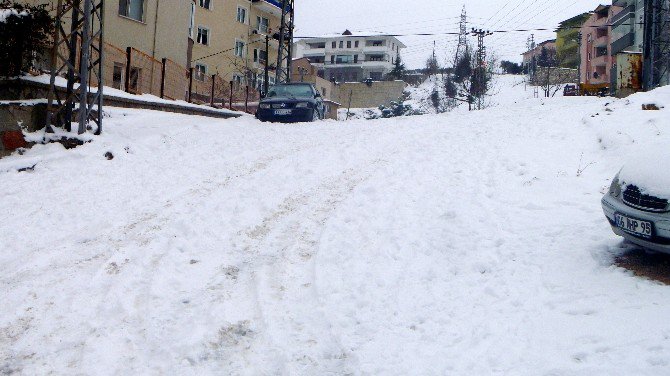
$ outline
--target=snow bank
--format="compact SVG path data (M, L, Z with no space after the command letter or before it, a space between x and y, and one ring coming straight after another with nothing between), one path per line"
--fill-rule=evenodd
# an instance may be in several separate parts
M667 109L670 105L670 86L664 86L666 87L661 87L648 92L643 92L634 94L623 100L628 104L640 108L644 105L654 104L662 109Z
M242 112L232 111L225 109L215 109L211 107L190 103L184 100L174 100L164 99L151 94L143 94L137 95L125 92L125 91L106 86L105 85L104 90L105 96L109 96L121 98L125 98L144 102L169 104L178 105L184 107L201 108L206 107L210 110L225 113L234 113L244 116L249 114ZM46 74L43 74L38 76L25 76L21 77L21 80L36 82L44 84L50 84L50 76ZM66 87L67 83L66 79L62 77L56 77L55 85L61 87ZM77 83L74 87L78 87Z
M670 118L666 104L670 104L670 87L662 87L649 92L635 94L623 99L608 98L604 106L585 118L584 124L596 127L599 143L602 149L615 152L621 156L623 168L620 175L621 181L630 184L634 184L647 193L658 196L670 198L670 140ZM642 105L655 104L660 110L643 110Z

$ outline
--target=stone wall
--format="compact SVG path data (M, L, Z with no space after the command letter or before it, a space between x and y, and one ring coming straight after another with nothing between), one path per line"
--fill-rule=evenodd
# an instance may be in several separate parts
M364 83L341 83L336 85L333 89L333 95L329 95L332 100L341 104L343 109L349 107L349 100L351 96L351 108L375 108L381 105L387 106L393 101L397 101L402 95L406 85L404 81L375 81L370 84Z

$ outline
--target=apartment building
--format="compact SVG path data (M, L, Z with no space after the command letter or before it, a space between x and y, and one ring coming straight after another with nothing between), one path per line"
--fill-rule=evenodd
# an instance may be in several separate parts
M611 3L619 10L612 17L610 21L612 34L611 39L611 52L612 56L624 51L629 52L642 52L644 43L644 16L645 0L615 0Z
M582 56L580 81L588 85L600 86L604 88L608 87L612 87L613 77L612 72L616 72L612 68L616 61L613 57L612 48L612 31L610 26L612 20L623 8L620 6L599 5L582 27L581 56Z
M272 36L280 30L282 4L281 0L196 0L193 33L194 44L193 51L193 66L196 71L195 79L210 75L217 74L227 81L232 81L239 85L248 85L258 88L263 87L265 65L267 61L269 68L269 84L275 83L275 69L279 45L278 41ZM266 50L266 36L268 37L269 46Z
M121 49L133 47L158 60L167 58L184 67L189 66L190 46L191 42L189 38L193 0L105 0L104 5L105 18L104 41ZM27 3L34 4L46 4L55 16L58 0L23 0ZM118 64L126 64L123 60Z
M397 38L378 33L358 32L353 32L346 30L343 34L325 35L318 38L300 40L295 45L295 58L306 58L318 68L318 75L323 78L340 82L356 82L370 78L374 80L381 80L392 70L397 57L406 46Z
M542 55L543 50L546 50L549 54L551 56L555 58L556 56L556 50L557 48L556 39L552 39L541 42L531 49L527 51L522 54L523 60L523 67L530 72L538 66L539 60Z

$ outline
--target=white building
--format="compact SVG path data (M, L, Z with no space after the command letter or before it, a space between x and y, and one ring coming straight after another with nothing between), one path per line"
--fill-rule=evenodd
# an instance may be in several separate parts
M357 32L352 32L348 30L341 34L327 35L317 38L303 39L297 42L294 49L296 58L307 57L318 69L318 75L325 79L343 82L356 82L370 78L374 80L382 80L386 74L392 70L397 57L402 49L406 47L403 43L396 38L379 33Z

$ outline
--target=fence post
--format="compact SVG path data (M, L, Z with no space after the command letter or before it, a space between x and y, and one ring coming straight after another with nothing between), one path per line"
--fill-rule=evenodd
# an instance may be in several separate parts
M160 94L160 98L164 99L165 93L165 87L166 71L166 67L167 59L166 58L162 58L161 79Z
M246 85L245 103L245 112L249 113L248 112L248 108L249 96L249 87L250 86Z
M126 67L125 86L125 90L126 92L130 92L130 81L131 69L131 65L132 47L127 47L126 52Z
M192 95L193 79L194 69L192 66L189 71L189 78L188 97L188 102L191 103L192 103Z
M233 100L233 87L234 83L231 79L230 84L230 90L229 105L229 109L232 110L233 110L233 104L232 106Z
M215 86L216 82L216 74L214 74L210 77L212 77L211 91L210 104L211 107L214 107Z

